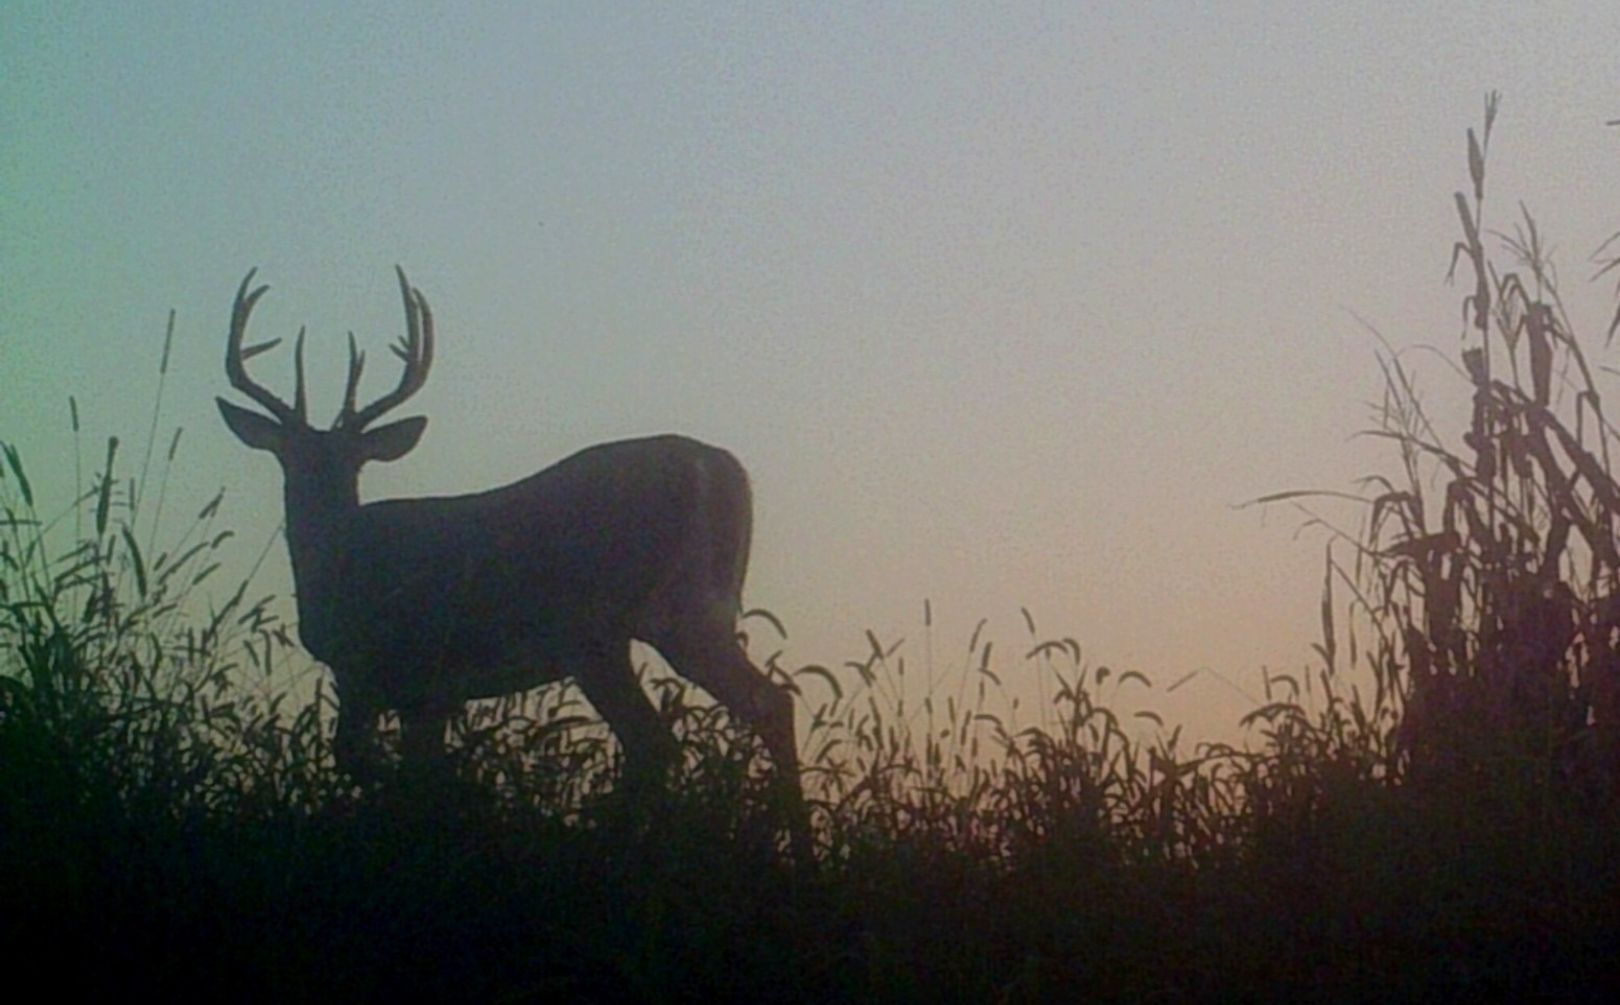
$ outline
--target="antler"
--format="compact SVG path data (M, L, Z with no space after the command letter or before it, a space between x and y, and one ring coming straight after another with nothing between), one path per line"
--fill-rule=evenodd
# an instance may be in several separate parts
M295 347L296 381L295 404L291 407L249 377L245 367L245 361L280 344L279 338L244 348L242 344L250 314L257 301L269 290L268 285L261 285L249 292L248 288L256 273L255 267L248 272L240 286L233 306L225 366L230 384L262 406L284 425L307 425L307 414L303 359L304 329L300 328Z
M409 284L402 268L396 266L406 316L407 334L390 350L404 362L404 370L399 385L392 391L360 410L355 410L355 401L365 360L364 353L357 350L353 334L349 336L350 359L343 407L333 428L360 429L414 395L425 384L432 362L434 333L432 314L423 294Z

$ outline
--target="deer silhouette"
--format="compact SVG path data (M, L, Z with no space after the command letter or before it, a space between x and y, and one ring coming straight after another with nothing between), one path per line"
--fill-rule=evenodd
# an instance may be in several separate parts
M405 761L432 759L442 752L446 722L470 700L508 695L571 676L623 745L626 777L655 778L679 756L679 745L638 683L629 652L632 639L649 643L683 676L709 692L760 736L793 800L789 831L797 858L809 856L811 844L800 786L792 694L751 664L735 631L751 540L752 502L746 471L730 453L683 436L665 435L594 445L518 482L474 494L360 503L357 480L365 462L398 460L417 444L427 424L423 416L374 425L423 387L434 359L434 318L424 297L397 268L407 332L393 349L404 369L396 388L364 407L355 406L365 360L351 336L343 406L330 429L314 429L307 417L302 328L295 345L296 389L291 407L249 377L245 363L281 340L243 347L249 315L269 286L251 288L256 269L243 278L232 311L224 366L230 384L269 415L216 399L225 423L245 445L273 453L283 470L286 536L294 578L301 642L332 671L340 709L334 752L340 768L358 777L374 768L376 719L389 708L399 712Z

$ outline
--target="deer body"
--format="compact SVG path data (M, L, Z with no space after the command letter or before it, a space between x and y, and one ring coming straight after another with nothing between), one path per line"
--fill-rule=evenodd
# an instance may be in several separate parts
M293 561L302 642L321 661L371 670L348 673L353 689L373 692L391 708L415 704L444 688L461 701L498 696L568 676L559 658L604 633L656 643L696 616L735 618L751 531L746 476L731 454L683 437L666 436L594 446L518 483L477 494L443 498L399 499L313 511L289 508L288 539ZM743 502L723 523L700 508L711 494ZM527 556L523 564L502 561L516 552ZM406 667L439 667L436 675Z
M275 343L242 348L247 318L265 286L248 293L251 271L238 293L226 357L231 383L271 412L269 417L219 400L225 422L246 445L273 452L283 467L287 539L296 588L300 641L333 672L340 707L336 752L341 768L359 774L368 762L378 714L391 708L400 713L406 759L428 758L442 746L445 723L468 700L511 694L571 676L622 742L628 773L652 775L679 754L674 739L637 683L628 648L633 638L654 645L677 672L703 687L760 735L799 806L791 828L796 854L809 854L808 830L802 819L791 696L752 665L734 634L751 539L751 497L745 470L730 453L686 437L667 435L595 445L519 482L476 494L359 503L357 474L367 460L394 460L415 447L427 420L416 417L368 429L370 422L420 388L432 360L432 319L424 298L399 274L409 333L396 350L407 368L398 390L360 411L353 406L364 358L352 346L344 409L331 430L314 430L305 415L300 332L297 404L291 408L246 376L244 361Z

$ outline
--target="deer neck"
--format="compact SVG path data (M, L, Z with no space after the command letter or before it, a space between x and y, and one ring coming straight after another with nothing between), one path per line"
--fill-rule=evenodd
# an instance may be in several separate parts
M329 610L342 595L350 528L359 510L357 486L353 480L335 487L302 485L288 479L285 495L286 535L297 593L301 621L307 624Z

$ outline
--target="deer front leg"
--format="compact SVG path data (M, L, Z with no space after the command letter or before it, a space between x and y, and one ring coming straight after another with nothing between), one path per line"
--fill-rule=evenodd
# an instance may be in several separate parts
M401 751L403 764L408 767L421 767L437 763L443 755L445 730L451 709L443 704L433 703L420 706L400 709L401 731Z
M368 782L376 776L375 734L378 711L374 705L355 696L344 696L340 694L338 716L333 752L337 768L356 782Z

